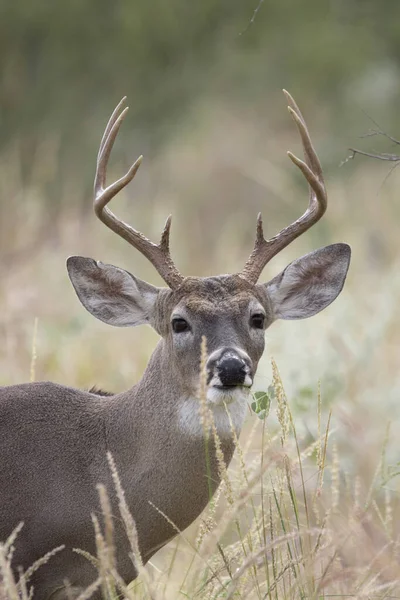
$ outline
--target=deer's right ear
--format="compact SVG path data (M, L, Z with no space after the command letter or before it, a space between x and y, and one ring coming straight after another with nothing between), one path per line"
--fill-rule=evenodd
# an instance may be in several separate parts
M79 299L85 308L94 316L105 323L119 327L134 326L150 322L155 303L160 289L136 278L125 270L88 258L73 256L67 259L67 268L69 276Z

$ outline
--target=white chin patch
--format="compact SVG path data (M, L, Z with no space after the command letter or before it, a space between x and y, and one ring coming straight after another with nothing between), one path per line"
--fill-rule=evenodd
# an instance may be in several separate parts
M214 409L214 407L220 405L224 407L224 404L229 405L236 402L244 402L248 397L250 390L248 387L239 387L225 388L210 386L207 391L207 403L210 408Z
M232 437L231 422L235 429L237 434L239 434L244 422L250 391L250 387L235 387L231 389L221 389L210 385L207 392L207 406L212 412L215 425L219 436L224 438L228 437ZM200 418L200 401L198 398L190 397L183 400L179 414L179 428L188 435L193 436L203 436L203 429Z

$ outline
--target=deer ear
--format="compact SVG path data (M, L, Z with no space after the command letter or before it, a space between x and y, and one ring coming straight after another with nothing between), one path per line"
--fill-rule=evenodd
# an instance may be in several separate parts
M85 308L98 319L108 324L119 327L134 326L149 323L159 291L160 289L138 279L123 269L88 258L74 256L68 258L67 263L68 274L79 299Z
M263 285L267 292L272 304L274 318L291 320L307 318L316 314L331 304L342 290L349 266L351 253L350 247L346 244L334 244L312 252L294 261L282 272L268 283Z

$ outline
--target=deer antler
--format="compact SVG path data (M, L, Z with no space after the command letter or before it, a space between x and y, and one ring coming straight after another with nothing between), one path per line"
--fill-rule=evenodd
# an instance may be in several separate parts
M261 213L258 214L256 237L254 248L242 271L239 275L251 283L255 284L266 264L277 254L299 236L315 224L325 213L327 206L327 196L321 166L317 155L315 151L304 119L295 101L287 91L283 90L289 105L288 109L297 126L302 142L305 162L289 152L287 154L292 161L302 172L308 182L310 194L308 209L301 217L281 231L271 239L265 240L263 233L263 227Z
M122 110L126 100L125 96L116 107L109 120L100 143L94 186L94 210L99 219L108 227L124 239L143 254L153 265L169 287L173 289L179 286L183 279L176 267L170 255L169 240L171 221L171 215L167 220L159 244L154 244L140 232L116 217L107 206L111 199L133 179L141 163L143 156L139 157L123 177L106 187L106 174L108 162L113 146L121 124L128 110L128 106Z

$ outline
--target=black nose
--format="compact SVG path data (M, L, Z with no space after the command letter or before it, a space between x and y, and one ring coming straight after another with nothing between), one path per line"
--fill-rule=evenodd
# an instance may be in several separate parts
M241 357L235 354L224 354L217 363L217 370L222 386L236 386L241 385L244 383L246 375L246 363Z

